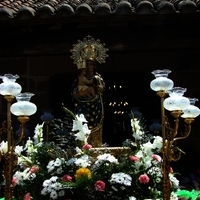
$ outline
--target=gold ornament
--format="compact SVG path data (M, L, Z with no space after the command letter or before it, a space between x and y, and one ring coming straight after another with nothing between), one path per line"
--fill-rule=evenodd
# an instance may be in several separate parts
M78 69L79 68L83 68L82 65L84 59L84 61L89 60L96 61L100 63L105 63L105 59L109 56L105 53L109 50L106 47L105 49L105 44L100 43L100 40L98 39L96 40L90 36L86 36L82 41L78 39L78 43L73 45L73 49L69 50L72 52L72 56L70 57L74 60L74 64L77 64Z

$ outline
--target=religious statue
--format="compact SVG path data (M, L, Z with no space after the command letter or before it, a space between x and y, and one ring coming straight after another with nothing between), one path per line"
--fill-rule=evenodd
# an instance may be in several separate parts
M91 131L88 141L93 147L97 147L102 146L102 131L104 116L104 102L105 84L103 79L100 74L96 72L96 66L97 62L100 64L105 62L105 58L109 56L105 53L109 50L104 47L106 45L100 43L100 40L94 40L91 36L87 36L83 41L78 40L78 43L73 45L73 49L71 49L72 54L71 58L74 59L74 64L77 64L78 74L72 85L72 89L71 92L76 114L84 114L84 115L88 122L88 126Z

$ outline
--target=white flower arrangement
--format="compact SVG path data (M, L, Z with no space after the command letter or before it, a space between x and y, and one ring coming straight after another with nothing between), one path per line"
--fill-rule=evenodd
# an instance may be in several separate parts
M29 139L24 147L16 147L15 151L18 155L19 160L17 169L13 177L14 192L16 200L20 200L27 196L35 200L41 199L50 200L58 199L63 200L69 199L74 200L80 199L97 200L107 199L112 200L122 199L125 200L133 200L143 198L162 198L162 159L159 154L162 147L162 138L157 136L146 142L142 143L145 132L142 128L138 119L132 119L131 122L133 133L133 137L138 144L134 149L127 153L117 155L113 155L108 152L99 152L96 157L92 155L90 149L92 146L86 142L90 132L87 126L87 122L84 115L74 116L72 129L76 140L81 141L82 146L76 146L72 155L60 149L53 143L46 143L42 140L42 125L36 125L35 133L33 140ZM172 188L178 188L179 183L172 172L170 175L170 180L172 184Z

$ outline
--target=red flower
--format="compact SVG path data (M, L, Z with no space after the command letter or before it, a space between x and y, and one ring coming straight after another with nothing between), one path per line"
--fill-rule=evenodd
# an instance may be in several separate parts
M17 185L17 181L16 177L13 177L12 180L12 185L15 186Z
M149 181L150 180L148 176L146 175L148 174L143 174L139 176L139 179L140 183L147 184Z
M64 175L62 178L62 180L68 182L72 180L72 177L69 175Z
M88 144L85 144L82 148L86 150L90 149L91 147L92 149L92 145Z
M23 200L31 200L31 198L30 193L26 193L24 196Z
M96 191L104 191L105 187L105 183L103 181L100 180L96 181L96 182L94 186Z
M39 169L40 168L36 165L34 166L32 166L30 170L31 173L36 173Z
M171 167L169 167L169 173L173 173L173 168Z
M158 161L156 162L161 162L162 158L158 155L157 154L153 154L152 156L153 160Z
M139 158L136 156L129 156L130 160L135 162L139 161Z

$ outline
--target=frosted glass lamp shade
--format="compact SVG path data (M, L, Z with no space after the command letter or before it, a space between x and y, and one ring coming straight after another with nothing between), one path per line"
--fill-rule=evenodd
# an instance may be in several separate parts
M195 118L200 115L200 109L194 105L195 103L198 99L194 98L189 98L190 102L190 104L184 111L183 109L183 114L180 116L183 118Z
M20 77L18 75L6 74L4 76L0 76L1 80L2 78L3 83L0 84L0 94L4 96L6 95L10 95L15 96L21 92L22 88L17 82L16 84L16 79Z
M162 70L155 70L151 73L154 74L155 78L155 79L151 81L150 86L151 89L155 91L166 91L171 89L172 87L173 89L174 84L172 80L168 78L167 78L169 73L171 72L170 70L166 69Z
M21 93L16 96L17 102L12 104L10 108L11 113L17 116L29 116L34 114L37 110L37 108L35 104L30 102L30 98L35 94L29 93Z
M170 97L166 98L163 103L164 104L164 108L170 111L179 110L183 110L187 108L190 104L190 103L189 99L183 96L183 95L186 90L187 89L179 87L175 87L173 88L169 91L168 92Z

